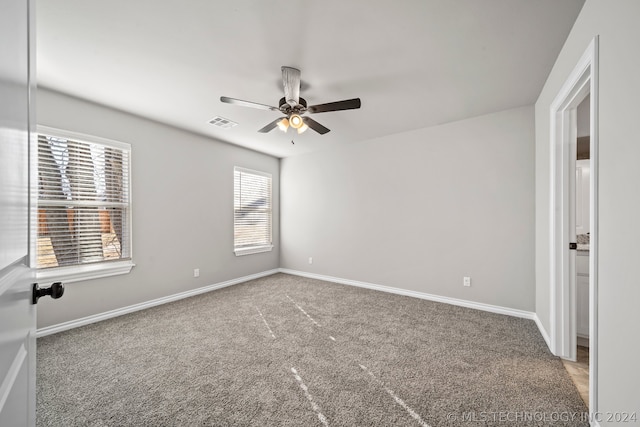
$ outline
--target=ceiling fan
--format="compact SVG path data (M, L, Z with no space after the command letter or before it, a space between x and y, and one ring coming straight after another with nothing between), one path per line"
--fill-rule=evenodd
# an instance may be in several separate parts
M281 112L286 117L281 117L273 121L262 128L257 132L266 133L278 127L285 132L291 127L297 130L299 135L309 128L321 134L325 134L331 130L311 118L303 115L307 113L311 114L343 110L356 109L361 108L361 100L357 98L309 106L304 98L299 96L300 90L300 70L292 67L282 66L282 78L285 96L280 99L278 107L221 96L220 100L225 103L254 108Z

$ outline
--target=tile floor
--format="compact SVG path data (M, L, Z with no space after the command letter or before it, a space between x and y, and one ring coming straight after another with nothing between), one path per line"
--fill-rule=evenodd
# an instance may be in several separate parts
M577 346L577 361L574 362L563 360L563 363L574 383L587 407L589 406L589 347Z

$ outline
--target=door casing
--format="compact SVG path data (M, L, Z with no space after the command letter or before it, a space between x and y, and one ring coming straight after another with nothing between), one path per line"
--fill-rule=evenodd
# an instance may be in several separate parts
M589 407L592 414L597 412L597 379L598 314L597 310L598 268L598 140L598 37L596 36L591 42L553 101L550 111L551 126L550 211L550 307L550 344L552 353L566 359L575 360L577 343L576 326L576 276L575 251L569 251L569 242L575 242L575 206L576 108L590 94L590 219L589 294L589 337L590 341L589 360Z

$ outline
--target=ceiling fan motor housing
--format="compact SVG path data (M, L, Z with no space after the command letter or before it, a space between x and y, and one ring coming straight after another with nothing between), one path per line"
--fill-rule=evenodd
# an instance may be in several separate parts
M299 101L297 107L292 107L287 102L284 96L279 102L279 108L282 113L288 114L292 112L296 112L299 114L305 112L307 108L307 103L305 99L299 96Z

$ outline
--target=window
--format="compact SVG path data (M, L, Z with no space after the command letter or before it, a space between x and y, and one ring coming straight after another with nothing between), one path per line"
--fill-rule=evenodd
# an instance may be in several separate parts
M48 275L40 273L53 269L52 278L74 272L77 280L127 272L131 269L130 196L130 145L122 143L40 127L38 137L37 222L36 265L39 277Z
M234 251L237 256L269 251L273 248L272 243L272 181L271 174L235 167L234 172Z

